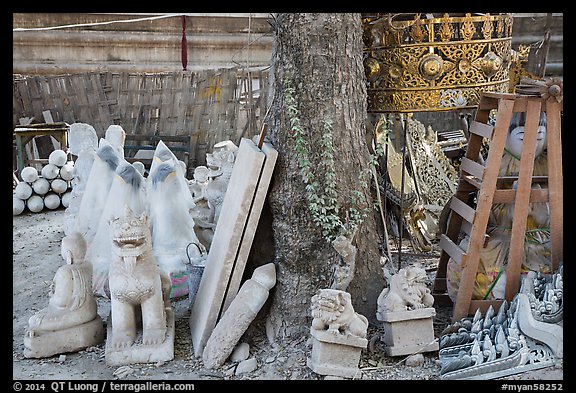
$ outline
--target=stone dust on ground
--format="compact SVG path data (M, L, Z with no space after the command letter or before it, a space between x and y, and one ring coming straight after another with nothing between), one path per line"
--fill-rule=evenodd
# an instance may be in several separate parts
M219 368L211 370L205 369L201 360L194 358L188 322L190 308L186 298L173 303L176 319L174 351L176 355L172 361L162 363L140 364L118 367L107 366L105 360L105 343L77 352L40 359L28 359L24 357L23 336L30 316L47 306L49 287L56 271L64 262L60 254L61 241L64 236L64 209L46 210L39 213L25 212L13 219L13 380L171 380L324 380L324 376L315 373L305 364L311 350L307 343L308 337L302 337L272 346L267 339L264 329L250 329L253 336L241 338L250 345L250 358L256 358L256 370L241 373L236 363L229 360ZM440 380L440 364L437 352L423 353L419 359L406 356L389 357L384 355L378 327L371 326L368 331L369 346L362 354L359 366L361 373L357 379L382 381L389 380ZM562 365L510 376L502 379L563 380ZM436 313L434 324L435 336L439 339L440 332L449 324L451 309L435 305ZM426 257L406 253L404 258L416 258L426 269L432 282L438 257L434 255ZM107 299L98 298L99 313L105 323L109 315L110 305Z

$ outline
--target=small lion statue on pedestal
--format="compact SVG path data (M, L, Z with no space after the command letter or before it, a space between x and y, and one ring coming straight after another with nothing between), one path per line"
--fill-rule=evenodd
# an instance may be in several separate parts
M367 333L368 321L366 317L356 312L353 307L351 301L351 295L347 292L341 290L331 289L319 289L317 293L312 298L311 311L313 319L312 324L312 328L318 330L326 330L331 333L351 335L365 339Z
M126 205L124 216L110 220L113 253L114 257L110 265L108 282L111 302L111 322L106 350L107 361L108 365L120 365L164 361L173 359L173 314L170 304L170 280L158 267L152 251L150 230L145 212L139 217L135 217L131 209ZM141 329L141 342L139 339Z
M360 375L359 365L362 350L366 348L368 340L366 338L368 325L368 321L366 317L354 311L351 301L351 295L345 291L331 288L329 289L319 289L311 300L311 311L313 319L310 331L311 337L309 343L313 346L307 361L308 367L318 374L343 378L353 378Z
M400 356L423 352L438 351L438 343L434 336L433 319L436 313L433 307L434 298L426 284L427 278L426 271L417 265L412 265L399 270L397 274L391 275L385 270L383 271L390 286L383 289L377 300L377 307L376 318L381 321L384 333L380 338L384 345L384 352L389 356Z
M430 290L426 284L427 276L425 270L418 266L410 266L399 270L397 274L392 275L388 277L389 287L383 289L379 296L377 301L379 314L383 312L405 311L423 308L432 307L434 300Z

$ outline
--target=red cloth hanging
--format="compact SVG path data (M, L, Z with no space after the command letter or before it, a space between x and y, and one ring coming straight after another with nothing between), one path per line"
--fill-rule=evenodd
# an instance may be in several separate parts
M183 70L184 71L188 70L187 69L187 50L186 31L186 15L182 16L182 32L181 55L181 59Z

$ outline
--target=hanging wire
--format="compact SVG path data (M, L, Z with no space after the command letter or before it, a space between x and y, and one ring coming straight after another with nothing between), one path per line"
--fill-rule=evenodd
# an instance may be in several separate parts
M161 19L168 18L186 16L190 14L179 13L177 14L165 14L157 16L140 18L120 20L109 21L103 22L96 22L76 24L65 25L44 27L18 28L13 28L13 32L34 31L39 31L72 28L114 24L117 23L129 23Z

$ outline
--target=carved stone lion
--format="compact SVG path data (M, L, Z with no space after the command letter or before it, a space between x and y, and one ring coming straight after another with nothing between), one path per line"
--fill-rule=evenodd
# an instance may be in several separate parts
M367 333L368 321L366 317L354 311L351 301L351 297L349 293L341 290L331 289L320 289L312 298L311 311L313 319L312 324L312 328L318 330L326 330L331 333L338 334L353 335L361 338L365 338Z
M377 316L377 320L382 320L381 314L384 312L404 311L422 308L430 307L434 304L434 299L426 283L427 278L425 270L417 266L410 266L399 270L398 274L392 275L389 279L389 287L383 289L377 300L378 307Z
M142 340L144 345L160 344L164 341L167 328L167 322L165 308L170 306L169 300L170 282L168 278L157 266L151 247L151 236L145 213L136 218L127 206L124 216L111 220L110 225L112 237L113 259L110 266L109 275L109 283L111 302L112 330L112 347L117 349L129 347L135 342L137 330L137 317L136 312L141 312L142 328Z

